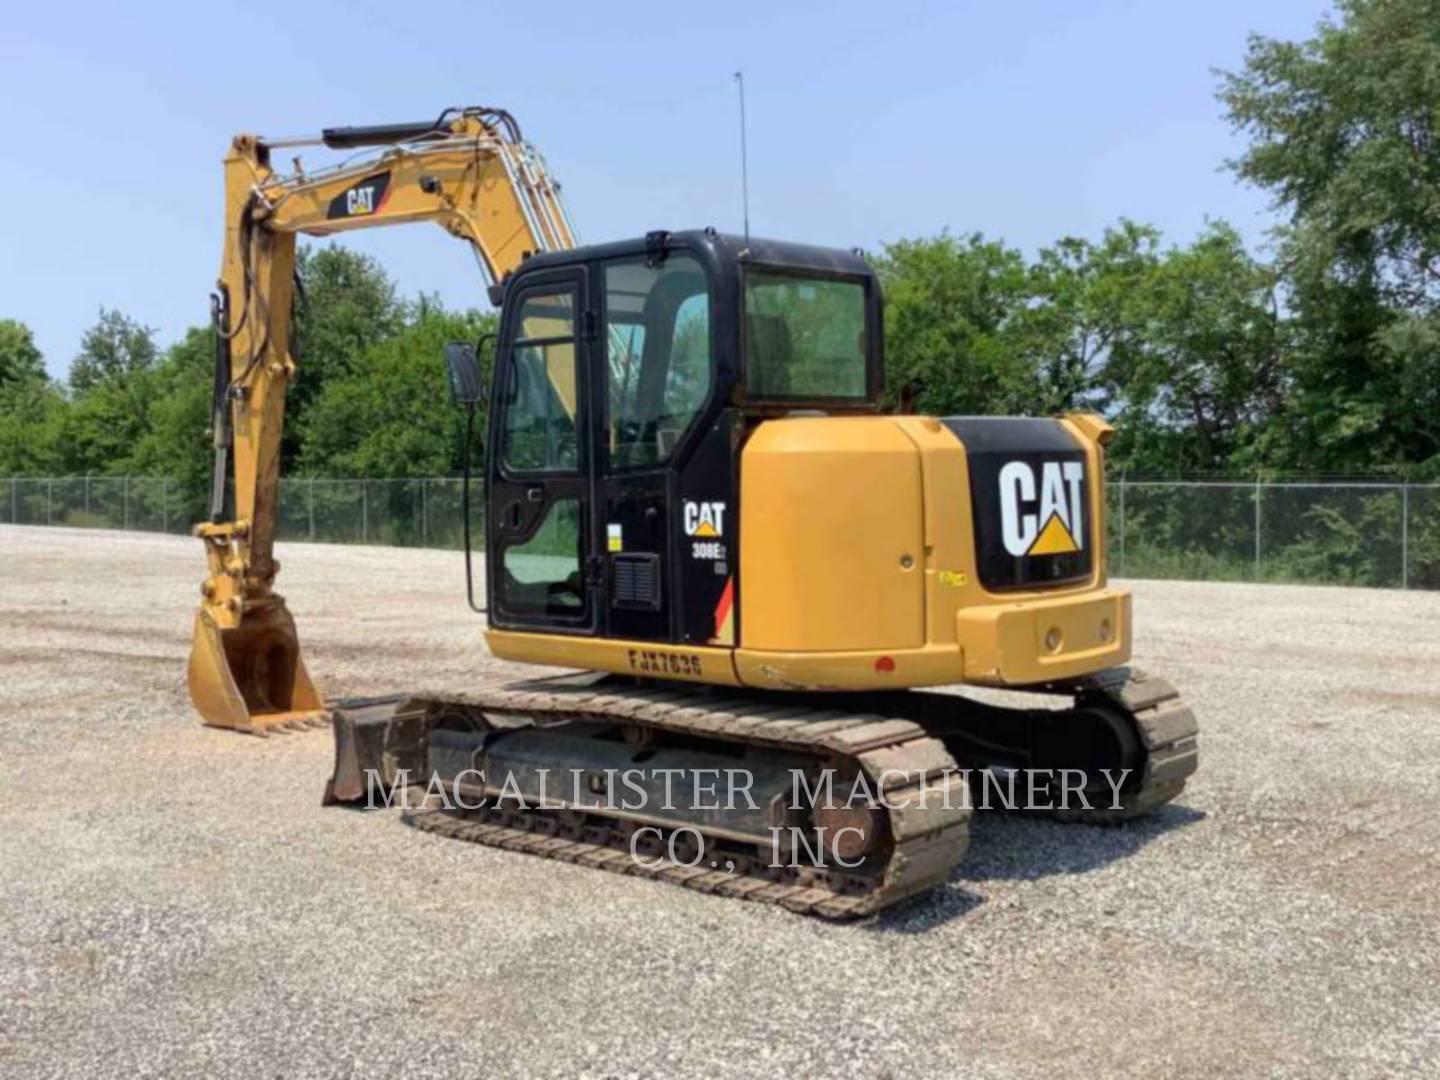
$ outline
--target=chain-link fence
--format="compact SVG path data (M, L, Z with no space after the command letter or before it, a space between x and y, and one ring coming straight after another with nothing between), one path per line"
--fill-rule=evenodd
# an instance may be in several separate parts
M1363 482L1265 482L1110 479L1108 484L1110 568L1116 576L1345 584L1381 587L1440 589L1440 485Z
M1272 482L1146 480L1113 476L1107 484L1110 567L1115 576L1326 583L1440 590L1440 485L1364 482ZM279 535L282 540L459 548L462 542L461 481L455 478L365 479L289 478L281 481ZM57 525L186 533L205 513L205 505L171 479L146 477L0 478L0 524ZM483 546L484 491L478 482L471 493L476 547Z
M280 482L278 537L283 540L453 548L462 547L462 481L454 478L386 479L287 478ZM0 479L0 524L47 525L186 533L208 513L205 501L187 494L177 481L146 477L86 477L18 478ZM483 546L484 524L483 486L472 485L472 518L476 548Z

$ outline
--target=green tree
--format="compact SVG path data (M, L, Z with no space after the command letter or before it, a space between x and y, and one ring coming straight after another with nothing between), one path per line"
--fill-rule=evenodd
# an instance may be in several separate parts
M1249 469L1281 451L1275 444L1287 392L1290 324L1280 311L1275 271L1251 257L1237 232L1226 223L1214 223L1188 247L1173 248L1156 258L1143 275L1131 278L1129 292L1115 303L1120 312L1104 372L1105 396L1119 432L1114 457L1134 469L1171 471Z
M41 353L28 326L16 320L0 319L0 475L39 475L64 470L65 443L64 430L66 402L63 393L47 378Z
M449 313L431 299L418 306L414 318L394 336L371 345L356 358L348 371L327 381L307 413L300 438L299 470L310 474L396 478L452 475L460 468L462 447L457 412L451 405L442 352L445 342L458 339L473 340L494 325L494 317L473 312Z
M887 386L893 399L908 385L914 390L915 408L932 414L979 413L1017 413L1035 410L1043 395L1034 367L1018 354L1007 337L1008 324L1027 302L1027 267L1020 252L975 233L962 239L945 233L933 238L904 240L887 245L876 265L884 286L887 303L885 319Z
M118 383L145 372L154 364L157 354L153 329L140 325L119 311L106 309L102 306L96 323L86 330L82 338L80 351L71 364L68 384L78 394L83 394L104 382Z
M41 352L35 344L30 328L23 323L12 319L0 319L0 393L9 387L45 381L47 377Z
M68 403L60 389L48 380L38 378L0 391L0 477L21 475L43 476L62 474L68 470L66 428Z
M208 504L212 461L209 427L213 377L214 345L211 329L192 326L180 341L168 349L150 375L150 404L145 427L128 456L126 468L137 474L166 477L180 481L172 493L183 502L187 517L199 521Z
M1297 319L1296 408L1287 443L1290 463L1332 469L1419 462L1440 456L1440 362L1433 344L1440 335L1440 182L1440 0L1339 0L1340 22L1322 21L1311 39L1298 43L1252 36L1241 71L1222 74L1219 95L1233 124L1252 139L1247 151L1231 165L1239 176L1271 192L1289 220L1279 231L1279 250Z
M83 333L80 352L72 363L70 374L71 397L65 414L67 472L122 474L130 469L133 450L148 429L150 407L156 393L152 376L157 354L152 331L118 311L102 308L97 322Z
M307 411L329 382L349 374L360 357L370 348L400 332L405 323L406 307L397 298L393 282L374 258L332 244L318 249L303 245L297 250L296 271L298 280L291 345L299 372L287 395L287 423L283 446L284 468L290 468L299 460L302 432Z
M320 248L301 247L297 253L296 271L299 280L291 347L302 369L291 396L298 402L308 402L330 378L345 374L369 347L396 334L403 327L405 311L385 270L372 257L333 245Z
M1039 411L1050 413L1079 409L1108 410L1108 391L1121 373L1111 361L1113 348L1132 317L1135 297L1146 292L1156 268L1159 233L1154 228L1123 219L1117 227L1107 229L1098 243L1070 236L1043 250L1028 272L1026 285L1027 303L1018 309L1009 336L1033 370L1041 388Z

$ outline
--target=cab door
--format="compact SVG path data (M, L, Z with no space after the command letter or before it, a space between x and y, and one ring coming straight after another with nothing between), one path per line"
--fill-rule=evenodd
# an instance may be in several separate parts
M682 250L611 260L596 267L596 284L601 302L596 365L596 504L599 515L604 607L598 620L608 638L667 642L687 640L682 624L686 583L700 572L706 587L717 577L709 562L702 567L691 555L693 544L680 542L684 513L680 480L706 430L714 395L709 277L694 253Z
M591 415L588 355L591 345L584 332L588 277L583 267L532 274L514 285L503 316L489 437L487 500L487 579L490 624L499 628L563 630L568 633L595 633L598 607L591 563L593 510L590 451Z

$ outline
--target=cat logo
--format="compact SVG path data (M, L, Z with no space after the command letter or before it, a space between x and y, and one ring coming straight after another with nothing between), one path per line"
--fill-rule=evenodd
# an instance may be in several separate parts
M374 195L375 189L371 187L360 187L349 190L346 194L347 206L347 213L351 215L360 214L368 214L374 212Z
M683 525L686 536L716 538L723 536L724 517L726 506L724 502L705 502L685 501L683 508Z
M365 178L334 197L328 207L327 218L332 219L360 216L372 216L383 210L386 200L390 176L389 172L381 172Z
M1037 480L1035 467L1023 461L1011 461L1000 470L999 479L1004 548L1013 557L1077 553L1084 544L1082 485L1085 469L1080 461L1044 462L1040 467L1037 501Z

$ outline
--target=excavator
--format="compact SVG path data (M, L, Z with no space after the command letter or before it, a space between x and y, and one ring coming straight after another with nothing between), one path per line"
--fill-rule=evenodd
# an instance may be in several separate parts
M862 253L697 230L578 247L557 181L506 110L463 107L419 123L325 129L317 139L235 138L225 162L225 245L215 299L214 479L210 520L195 528L209 559L188 670L190 695L205 724L258 734L329 723L337 756L325 801L351 804L425 788L405 818L425 831L843 920L867 916L945 881L966 850L976 793L1025 777L1025 809L1065 821L1121 822L1174 800L1198 765L1197 720L1170 683L1131 668L1132 596L1106 579L1105 458L1113 429L1093 413L1041 418L919 416L887 409L883 393L883 307L880 280ZM445 347L452 399L471 417L484 410L484 606L474 601L466 471L466 585L496 658L563 669L548 676L326 704L307 672L273 557L285 391L298 372L290 337L296 238L428 219L471 245L500 314L496 334ZM313 144L358 153L322 171L276 171L276 151ZM1024 692L1017 706L970 687Z

